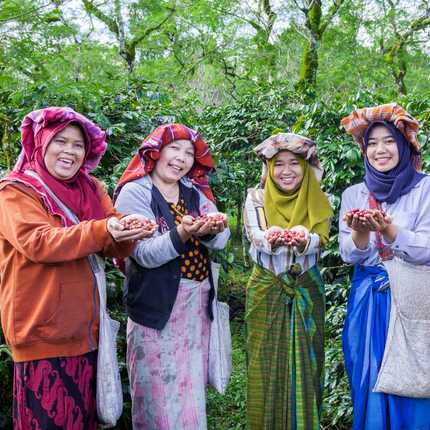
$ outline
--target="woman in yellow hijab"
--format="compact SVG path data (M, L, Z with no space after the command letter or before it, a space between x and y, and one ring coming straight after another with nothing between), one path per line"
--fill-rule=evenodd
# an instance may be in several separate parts
M318 430L322 406L322 398L324 379L324 330L325 296L323 283L317 263L322 249L328 245L329 221L333 214L329 201L319 185L322 175L322 171L317 155L317 143L298 135L289 133L279 133L266 140L254 149L264 164L260 189L249 189L244 216L247 235L251 243L250 253L255 265L247 287L246 332L248 367L248 406L247 429L291 429Z

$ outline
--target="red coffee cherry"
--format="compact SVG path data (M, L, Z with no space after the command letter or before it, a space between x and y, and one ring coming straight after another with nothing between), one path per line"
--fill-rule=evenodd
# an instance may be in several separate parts
M373 216L373 217L377 222L378 218L378 210L370 209L371 210L361 209L361 210L357 208L348 212L344 215L342 219L347 222L348 217L352 217L356 214L360 217L365 217L365 215L369 214ZM379 211L384 218L386 216L386 212L382 210L379 210Z
M125 220L121 220L120 223L124 226L124 230L131 230L142 229L145 231L151 231L155 225L151 220L147 220L143 222L135 218L130 218L132 219Z
M208 222L213 222L215 223L219 221L223 221L224 220L223 216L219 215L215 216L202 215L204 216L199 216L195 218L193 218L192 223L192 225L199 221L203 221L203 223L202 225L206 224Z
M299 232L292 230L286 229L282 231L276 231L270 234L268 238L282 239L284 243L288 243L292 242L292 240L299 238L303 238L307 235L303 232Z

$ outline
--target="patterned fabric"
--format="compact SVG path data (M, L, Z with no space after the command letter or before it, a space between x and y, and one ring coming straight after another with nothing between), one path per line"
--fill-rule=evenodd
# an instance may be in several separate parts
M97 351L75 357L55 358L24 362L14 364L13 413L13 428L17 430L78 429L96 430L97 426L95 407Z
M183 139L190 140L195 148L195 163L188 173L187 177L192 183L203 191L207 198L215 203L213 195L206 177L207 175L215 172L215 167L208 147L198 132L190 129L184 125L176 124L168 124L157 127L143 142L137 153L132 160L124 172L115 190L113 199L114 205L123 185L147 174L152 171L155 161L160 158L160 150L168 144L176 140Z
M35 137L41 129L54 122L63 122L78 121L84 129L88 139L91 143L91 149L83 165L83 169L86 173L92 170L99 164L101 157L105 151L107 146L105 141L106 133L95 124L82 115L67 107L49 107L49 108L37 110L32 112L25 117L21 125L22 143L23 149L15 166L14 171L20 170L25 164L29 162L34 151Z
M209 263L202 253L201 248L202 246L196 237L190 237L191 247L187 255L182 253L181 258L181 278L183 278L201 282L209 276ZM188 210L182 194L181 192L177 205L168 202L171 213L174 217L176 226L180 225L183 217L188 214Z
M127 329L127 364L129 373L132 402L132 413L133 429L164 430L207 430L206 411L206 402L208 354L210 331L210 321L208 311L210 285L208 279L202 282L181 280L176 300L169 321L161 331L142 326L129 319Z
M33 189L42 199L50 214L59 216L62 221L62 226L73 226L73 224L55 201L37 179L23 173L26 170L31 170L36 172L54 193L61 200L82 220L103 219L104 213L95 181L87 173L97 166L106 148L105 133L96 125L83 116L69 108L51 107L32 112L24 118L21 126L22 142L23 149L13 170L10 174L0 179L0 181L17 181ZM79 122L86 139L87 153L81 168L74 177L67 180L57 180L48 172L44 160L44 156L47 146L56 133L73 121Z
M280 151L287 150L296 154L308 161L314 172L319 183L321 182L323 171L317 153L318 146L315 142L302 136L291 133L278 133L278 134L270 137L253 149L263 162L263 169L260 188L264 188L264 187L268 173L268 165L267 161Z
M416 136L419 127L419 123L415 119L396 103L381 105L376 107L366 108L354 110L350 115L341 121L347 132L352 135L355 141L359 144L361 152L365 155L364 146L364 137L368 126L375 121L382 121L391 122L404 134L407 139L411 149L411 163L415 170L420 171L422 167L422 155L420 146Z
M394 258L394 254L392 250L384 245L382 235L379 231L374 231L376 243L377 251L379 256L383 261L390 260ZM369 191L368 199L369 203L369 208L372 210L377 210L382 211L382 205L376 201L373 197Z
M358 265L355 270L347 307L347 311L342 340L346 369L351 388L351 397L354 410L353 430L430 430L430 399L409 398L373 392L383 357L388 331L391 307L391 291L383 288L388 273L382 267L369 267Z
M314 266L302 275L300 265L296 263L291 266L289 270L277 276L256 264L247 287L247 297L245 323L248 370L248 401L247 428L258 430L305 430L319 430L319 419L322 408L322 398L324 382L324 349L325 333L324 329L325 293L318 266Z

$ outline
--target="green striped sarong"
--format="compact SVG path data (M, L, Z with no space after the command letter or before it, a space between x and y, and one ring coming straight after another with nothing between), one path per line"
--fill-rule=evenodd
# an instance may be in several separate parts
M325 293L319 268L315 265L302 275L300 265L296 262L285 272L277 276L256 264L247 287L247 298L245 319L248 374L247 419L247 428L255 430L312 430L318 430L322 405L322 398L324 383L324 347L325 335L324 326L325 304Z

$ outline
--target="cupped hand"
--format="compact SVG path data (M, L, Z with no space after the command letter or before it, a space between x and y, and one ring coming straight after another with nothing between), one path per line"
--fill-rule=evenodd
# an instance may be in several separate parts
M213 235L218 234L224 231L228 226L228 219L227 215L219 212L207 214L208 217L217 217L221 218L217 220L210 220L206 222L200 219L196 220L188 214L182 218L182 226L185 231L189 234L195 236L202 236L210 234Z
M137 219L144 223L150 222L153 226L151 230L138 229L130 230L126 230L119 220L115 217L109 218L107 224L107 228L109 232L116 242L128 242L133 241L140 240L152 237L157 230L158 226L155 222L142 215L138 214L134 214L121 218L121 221L125 220L126 221L130 219Z
M301 237L297 237L293 238L291 242L287 245L291 245L296 247L296 251L300 253L303 252L310 237L310 233L308 229L302 225L298 225L298 226L293 227L289 230L294 231L295 231L299 233L302 233Z
M365 214L363 217L359 217L356 213L353 215L346 215L346 220L347 226L354 230L359 232L382 231L391 225L393 221L393 217L389 215L383 216L379 210L375 210L375 215L369 214Z
M272 226L265 232L264 236L273 249L277 248L280 246L284 246L286 245L286 241L284 238L272 236L271 238L271 235L277 231L282 232L285 230L280 227L276 226Z
M382 231L386 229L393 224L393 217L389 215L383 216L379 210L375 210L375 215L367 214L360 218L360 222L362 223L363 227L370 231Z

